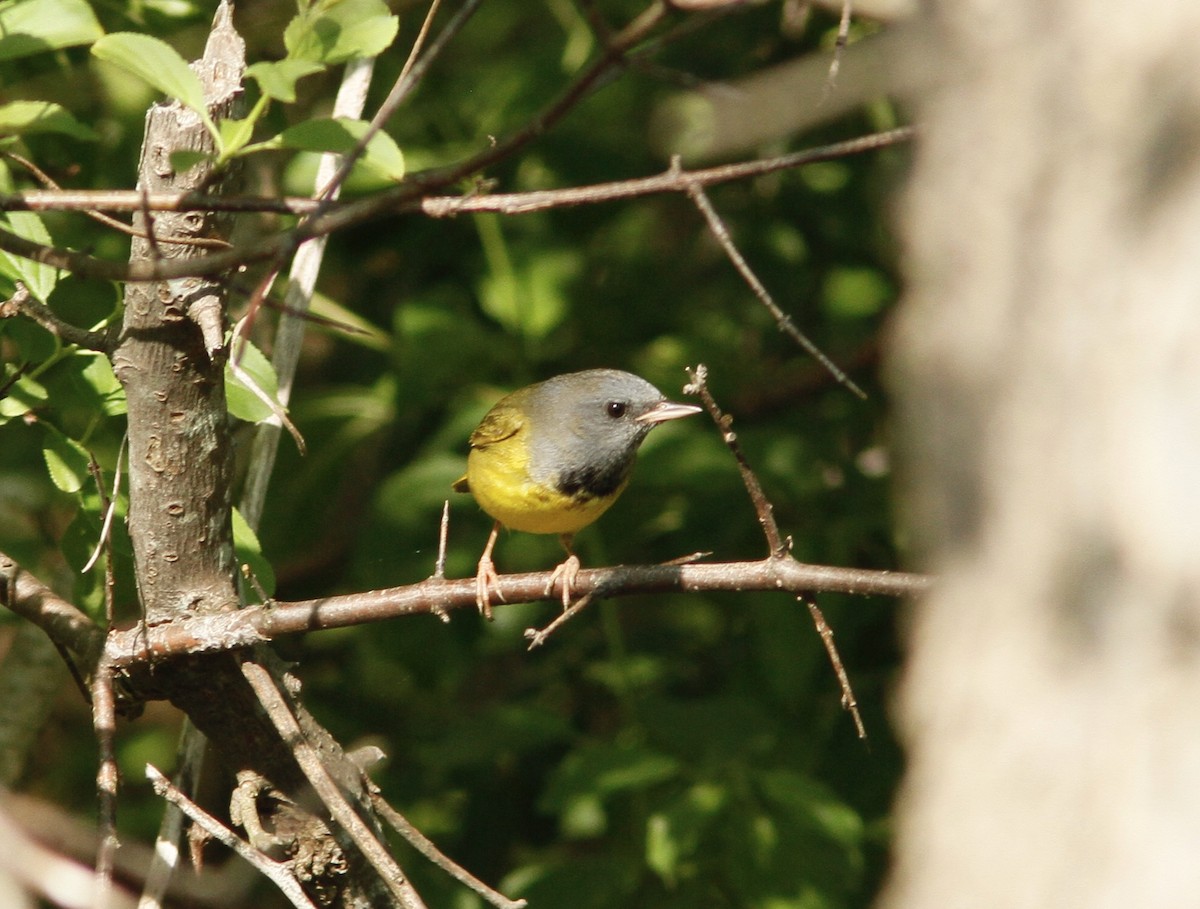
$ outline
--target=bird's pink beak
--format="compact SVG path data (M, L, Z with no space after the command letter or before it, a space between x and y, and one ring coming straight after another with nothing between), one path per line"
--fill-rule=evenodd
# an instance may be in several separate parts
M699 412L702 408L694 405L682 404L664 400L656 404L647 411L634 419L638 422L653 425L663 422L680 418Z

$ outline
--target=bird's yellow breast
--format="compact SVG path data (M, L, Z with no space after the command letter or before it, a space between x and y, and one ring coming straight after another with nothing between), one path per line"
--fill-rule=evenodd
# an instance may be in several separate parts
M571 534L594 522L614 503L626 484L607 496L569 496L546 484L537 482L529 475L529 456L526 437L528 427L523 427L515 433L498 441L473 448L469 453L466 476L471 492L482 509L505 526L523 532L553 534Z

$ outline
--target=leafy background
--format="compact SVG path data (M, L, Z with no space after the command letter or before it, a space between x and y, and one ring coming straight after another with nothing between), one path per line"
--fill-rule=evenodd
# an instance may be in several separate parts
M390 217L333 236L319 286L319 312L363 327L357 335L310 326L292 410L310 451L284 445L259 535L285 600L417 581L432 572L442 501L452 496L448 574L471 575L490 523L468 499L448 492L464 465L465 439L480 416L504 391L556 373L602 365L634 370L678 398L688 364L707 363L716 399L735 416L739 436L801 560L869 568L897 567L889 507L885 398L876 380L879 340L898 288L885 204L906 162L892 150L713 189L710 196L759 276L794 320L869 392L865 403L835 384L778 331L731 268L688 199L665 197L519 216ZM898 657L894 601L822 596L871 737L859 742L806 609L785 595L700 595L631 598L595 604L532 654L521 633L554 617L552 603L499 608L490 626L473 615L411 618L280 642L304 683L308 704L344 743L378 743L391 757L375 777L386 795L457 861L534 906L849 907L869 904L885 868L890 807L901 762L885 713ZM122 433L122 402L102 359L65 348L34 325L0 321L5 376L27 367L0 404L0 547L94 610L101 602L97 575L76 577L97 537L98 498L85 466L90 452L110 477ZM642 10L635 2L484 4L388 129L411 171L451 162L526 123L597 50L585 11L619 26ZM831 45L837 22L816 12L802 29L786 28L780 3L757 3L692 32L589 98L549 135L485 175L504 191L563 187L655 173L665 166L648 148L647 124L654 105L693 79L731 79ZM653 433L626 496L577 542L585 565L663 560L702 549L718 559L759 558L766 548L732 460L703 416ZM150 89L79 45L7 57L0 46L0 79L8 98L57 101L84 127L74 133L15 130L1 141L71 187L130 187ZM67 682L52 714L19 788L89 815L96 757L86 706ZM125 838L150 838L160 809L141 782L144 761L171 767L180 717L154 704L140 720L122 725L118 745L126 780L120 818ZM97 5L93 13L104 32L145 31L193 58L202 50L212 5L163 1ZM272 104L257 127L256 141L328 113L338 74L334 68L300 80L295 104ZM81 326L104 321L120 301L116 286L49 275L52 308ZM262 1L237 12L251 62L280 60L292 4ZM281 149L247 159L247 184L261 192L309 192L313 158ZM76 215L43 217L53 241L122 260L128 241ZM497 549L501 571L547 569L561 556L555 539L509 533ZM798 149L894 124L896 112L884 105L762 151ZM379 61L369 111L397 75L425 8L398 2L399 40ZM431 905L476 904L415 856L403 860ZM118 603L132 616L128 560L118 538ZM32 185L19 165L0 164L4 189ZM0 261L5 296L29 265Z

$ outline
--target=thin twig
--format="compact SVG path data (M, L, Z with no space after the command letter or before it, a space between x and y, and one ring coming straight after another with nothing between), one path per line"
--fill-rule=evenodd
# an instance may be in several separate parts
M773 514L773 507L765 495L755 473L750 466L732 429L732 417L722 413L707 387L707 369L702 363L687 371L692 382L684 389L685 393L698 396L721 432L723 440L735 458L744 484L750 497L766 539L771 558L783 558L791 548L790 538L785 541L781 536Z
M544 644L547 639L564 624L593 602L602 591L598 589L594 589L580 597L563 610L547 625L543 629L526 628L523 635L529 642L527 650L532 650Z
M28 171L38 182L56 192L63 192L62 186L33 162L18 154L9 150L1 150L0 154L16 163ZM119 220L96 210L84 210L84 214L96 222L130 236L149 239L146 233ZM212 249L228 249L232 245L227 241L214 238L192 237L194 238L173 237L171 238L158 238L159 242L179 244Z
M168 798L168 804L160 823L151 860L137 909L160 909L181 856L184 810L177 802ZM172 787L180 797L197 791L207 743L205 738L185 716L181 729L179 745L177 749L177 766ZM148 767L148 774L158 771Z
M799 600L807 605L814 622L817 631L821 638L843 694L841 700L842 706L851 714L859 739L865 741L868 736L847 674L835 644L833 632L815 601L801 595Z
M182 810L191 820L219 842L234 851L274 883L296 909L316 909L286 865L274 861L236 835L227 827L202 809L178 789L154 766L147 764L146 773L157 794Z
M319 191L313 196L322 203L334 199L355 164L365 152L370 141L386 124L418 85L429 68L446 46L458 33L483 0L467 0L437 37L425 55L419 56L441 1L433 0L402 69L387 96L372 119L367 129L354 146L343 158L333 174L323 182L318 181ZM320 206L315 210L318 214L326 210Z
M119 846L116 825L116 811L119 777L115 751L115 702L113 690L113 666L103 657L97 664L91 684L93 725L99 749L99 760L96 783L99 806L99 844L96 862L94 900L94 909L107 909L111 901L113 885L112 878L115 852Z
M399 812L383 799L374 785L368 781L371 803L377 814L422 855L441 870L499 909L522 909L528 904L525 899L511 900L488 886L443 853Z
M848 42L852 13L852 0L843 0L837 35L825 85L820 103L824 101L836 86L837 77Z
M105 351L107 339L105 333L78 328L62 319L46 306L35 298L23 283L16 282L13 295L8 299L0 303L0 319L23 315L29 318L66 343L96 351Z
M794 324L789 316L782 311L736 247L727 228L700 185L691 181L687 186L687 193L706 220L711 232L731 262L755 295L774 318L780 330L789 336L815 359L840 383L863 401L867 398L865 392L855 383L804 334ZM681 172L679 157L674 157L671 166Z
M234 249L185 260L145 260L127 264L101 259L69 249L35 243L0 227L0 249L21 257L70 271L82 278L134 282L145 282L222 274L246 264L277 258L306 240L363 223L378 217L424 210L432 216L445 216L467 211L497 211L516 214L686 190L686 183L675 173L588 187L494 196L427 198L425 193L454 184L472 172L468 164L489 165L500 159L489 151L454 167L410 176L402 186L359 200L331 207L326 214L284 232L256 239ZM752 177L885 147L910 140L915 132L908 126L789 155L686 172L683 178L706 186ZM248 211L313 211L307 204L295 204L288 200L228 200L233 204L198 202L209 197L163 193L163 210ZM35 194L0 197L0 210L57 209L54 204L33 204ZM111 204L102 206L91 200L83 207L123 210L128 202L127 193L111 193ZM523 143L515 141L504 147L509 154Z
M347 833L403 909L424 909L424 904L406 876L369 827L347 801L341 789L330 775L316 750L306 739L290 708L270 674L261 665L245 660L241 665L242 673L253 689L260 703L283 740L290 748L297 763L335 822Z

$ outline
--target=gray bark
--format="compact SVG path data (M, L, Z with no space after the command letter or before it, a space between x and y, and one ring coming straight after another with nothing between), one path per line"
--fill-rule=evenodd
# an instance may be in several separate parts
M227 293L223 280L188 280L128 285L122 333L111 360L128 398L130 500L128 521L145 621L155 625L191 614L236 609L238 602L231 523L233 459L225 400L223 335ZM261 843L248 833L252 843L290 861L295 875L320 905L361 907L392 904L385 887L341 830L334 830L297 764L290 745L282 740L240 671L239 661L252 658L270 667L309 743L320 752L329 771L371 824L360 771L292 695L297 690L267 653L248 652L195 657L138 669L128 681L142 696L170 698L208 739L224 767L243 784L234 814L248 830L260 830ZM213 151L212 140L199 116L176 103L155 106L148 114L138 187L147 191L220 190L208 162L177 173L170 160L177 151ZM205 87L210 115L217 121L232 114L240 98L245 46L233 27L231 6L220 4L203 59L194 65ZM130 261L198 256L203 249L170 241L182 238L227 237L229 222L213 213L190 212L136 218L135 226L152 230L154 240L134 240Z
M972 907L1194 907L1200 904L1200 426L1200 70L1196 63L1200 4L1157 1L1135 4L1076 0L936 0L928 19L947 78L920 107L917 164L901 220L909 250L908 289L894 338L891 363L907 528L938 583L915 611L899 716L911 761L898 812L895 868L881 905L888 909Z

